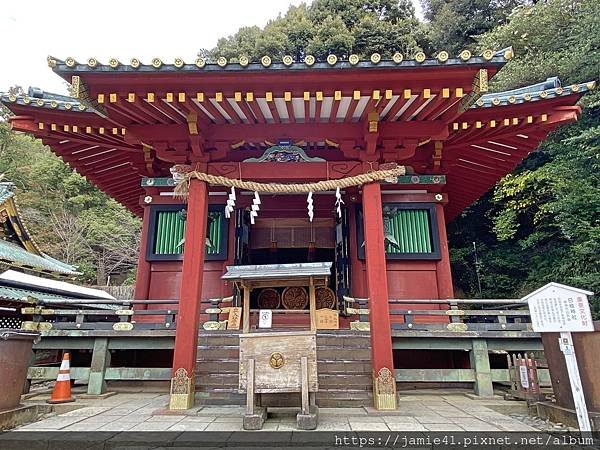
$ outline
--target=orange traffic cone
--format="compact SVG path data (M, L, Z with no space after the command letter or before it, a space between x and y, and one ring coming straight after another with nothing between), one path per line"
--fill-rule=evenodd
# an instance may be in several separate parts
M47 402L52 404L70 402L75 401L75 398L71 395L70 372L70 357L69 353L65 353L61 364L55 385L52 392L51 398Z

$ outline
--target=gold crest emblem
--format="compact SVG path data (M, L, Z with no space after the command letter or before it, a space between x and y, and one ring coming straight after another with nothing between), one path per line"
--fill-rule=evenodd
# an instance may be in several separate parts
M283 355L279 352L275 352L270 355L269 362L269 364L272 368L277 369L281 368L285 363L285 360Z

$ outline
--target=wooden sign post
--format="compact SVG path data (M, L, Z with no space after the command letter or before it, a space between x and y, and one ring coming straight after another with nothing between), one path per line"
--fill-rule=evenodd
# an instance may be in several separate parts
M594 331L591 314L587 297L594 293L556 283L550 283L523 298L528 301L530 311L533 330L537 332L560 332L559 344L564 357L567 368L580 431L585 432L591 432L591 427L577 363L571 332L585 332Z

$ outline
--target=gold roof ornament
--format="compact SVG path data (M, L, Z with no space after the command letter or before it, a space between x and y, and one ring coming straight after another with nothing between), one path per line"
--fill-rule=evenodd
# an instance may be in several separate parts
M328 64L332 66L336 64L338 60L337 56L333 54L331 54L327 56L327 60Z
M480 98L480 99L477 100L476 104L479 106L483 106L485 104L484 100Z
M26 104L30 104L31 100L30 97L26 96L23 99L23 103Z
M571 86L571 90L574 92L578 92L580 87L579 86L578 84L574 84ZM541 92L540 95L541 97Z
M57 61L55 58L49 55L47 57L47 63L50 68L52 68L56 67Z
M312 66L315 62L315 57L312 55L306 55L304 59L304 63L309 66Z
M546 98L548 94L547 91L544 90L540 92L539 95L542 98Z
M50 102L50 106L53 108L57 108L58 106L58 105L57 101L53 100Z
M444 51L440 51L442 52L438 53L437 58L439 62L444 63L448 60L449 56L448 52Z
M504 58L507 60L509 60L513 58L514 56L514 51L512 47L508 47L504 52Z
M43 106L44 104L44 100L42 99L38 99L37 98L36 103L39 106Z
M239 64L243 67L247 67L249 64L249 58L246 56L240 56L239 59Z
M206 62L204 58L200 57L195 60L195 65L199 68L204 68L206 64Z
M93 58L89 58L87 62L88 67L93 68L95 68L98 64L98 63L97 59L92 57Z
M371 62L374 64L378 64L381 60L381 55L378 53L373 53L370 58Z
M109 66L114 69L115 67L116 69L119 65L119 63L118 59L114 58L110 58L109 61Z
M78 107L78 108L80 111L84 111L86 108L87 107L83 104L79 104Z
M422 63L425 61L426 57L427 56L423 53L425 52L419 52L415 54L415 59L418 63Z
M532 95L530 93L526 93L527 94L524 94L523 98L525 99L523 100L530 101L532 99Z
M77 63L74 58L70 57L68 57L67 59L66 57L65 63L67 66L67 67L71 68L75 66Z
M471 57L472 55L470 51L465 49L466 50L461 51L461 52L459 55L460 59L463 61L468 61Z
M516 102L516 98L513 94L512 96L509 96L507 100L508 100L509 104L510 102L511 104Z
M223 68L224 67L228 64L227 58L226 58L222 56L217 59L217 65L218 65Z
M586 84L586 87L591 90L594 89L595 89L596 85L596 81L591 81Z
M348 59L351 65L355 65L359 63L360 59L358 55L356 54L351 54Z
M64 107L67 110L71 110L72 108L72 104L70 103L66 103L65 102Z
M555 90L556 94L561 95L563 94L564 90L565 89L559 86Z
M494 53L491 49L487 49L482 53L482 57L486 60L488 60L488 61L492 59L494 55Z
M131 67L136 69L140 67L140 60L136 58L132 58L130 62Z
M393 62L397 64L399 64L403 61L403 57L402 53L398 52L396 52L392 57Z
M162 66L162 62L160 58L153 58L151 62L151 63L154 68L158 69Z
M500 103L500 99L497 97L496 97L492 99L492 103L495 105L499 105Z
M18 99L17 98L15 94L10 94L8 97L8 98L10 102L14 102Z
M265 67L269 67L271 64L271 57L267 55L266 55L261 58L260 59L260 63Z
M272 62L271 58L267 55L266 55L261 58L261 63L264 67L268 67L270 66Z
M185 64L183 59L179 57L176 57L174 61L174 66L177 68L182 68L184 65Z
M283 64L287 66L291 66L293 63L293 57L290 55L285 55L282 59Z

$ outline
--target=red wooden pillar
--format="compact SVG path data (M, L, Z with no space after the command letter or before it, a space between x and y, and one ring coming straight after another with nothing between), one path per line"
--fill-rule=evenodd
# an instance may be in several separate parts
M393 360L391 330L389 311L387 278L385 253L381 190L379 183L371 183L363 186L363 213L367 284L370 313L370 325L375 409L396 409L396 389Z
M208 194L206 182L191 178L189 190L181 284L174 353L173 360L173 370L171 382L170 409L188 409L192 407L194 402L195 380L194 373L196 362L200 309L204 267L208 205Z
M438 295L439 299L448 299L454 297L450 263L448 242L447 238L445 218L443 205L439 203L435 203L438 229L439 234L440 252L441 259L436 264Z

